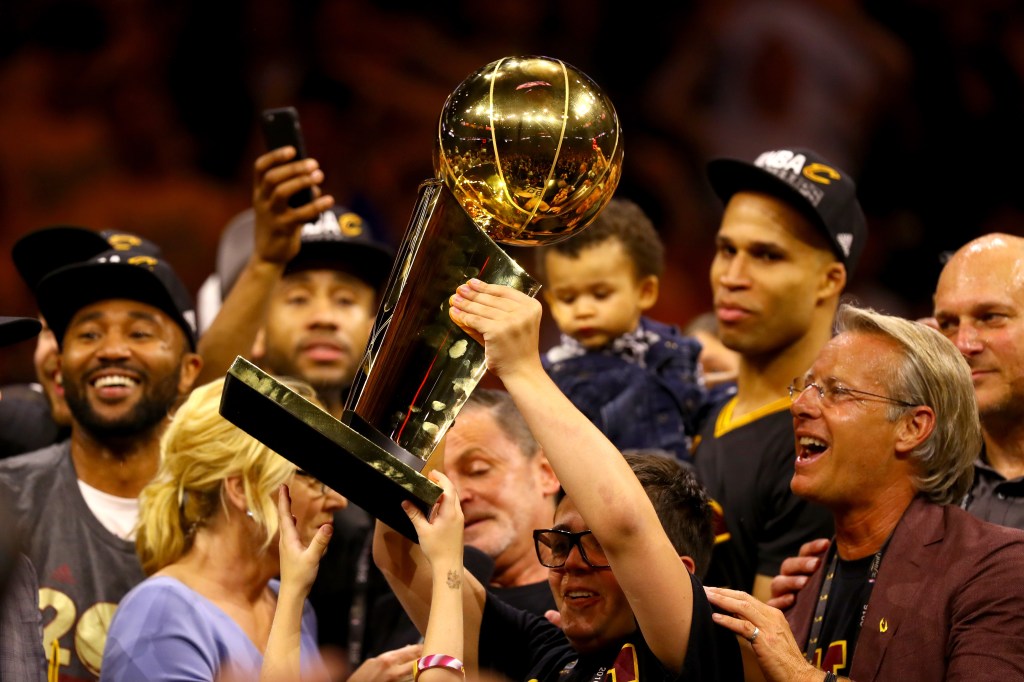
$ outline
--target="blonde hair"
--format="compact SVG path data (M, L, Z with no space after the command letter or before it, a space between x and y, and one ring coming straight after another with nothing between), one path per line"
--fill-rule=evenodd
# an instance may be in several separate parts
M894 340L902 348L903 360L886 379L888 394L912 404L930 406L935 413L935 426L929 437L912 451L911 456L920 466L915 482L918 491L933 502L941 504L956 503L968 492L973 480L974 462L981 449L982 437L970 368L958 349L938 331L920 323L845 304L838 310L837 331L875 334ZM895 422L907 408L893 404L889 409L889 419Z
M238 476L242 479L247 510L264 535L261 551L267 551L278 530L275 491L297 470L294 465L222 417L218 412L225 379L219 379L194 389L187 400L176 412L160 441L161 460L157 474L140 494L140 510L136 541L136 550L146 574L150 575L181 558L191 547L197 529L208 523L219 507L227 510L222 484L227 477ZM312 389L292 381L290 385L299 392L312 395Z

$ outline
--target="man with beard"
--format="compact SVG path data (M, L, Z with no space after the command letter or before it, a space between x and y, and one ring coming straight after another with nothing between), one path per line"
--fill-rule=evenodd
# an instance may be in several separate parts
M132 248L108 250L85 261L69 264L45 275L34 289L40 311L58 340L65 396L71 415L71 437L66 441L0 462L0 493L12 502L18 532L27 539L26 552L39 573L39 604L43 613L44 643L52 680L97 680L108 622L120 598L143 578L131 539L138 510L137 495L157 470L160 435L177 401L189 391L203 364L195 351L194 311L187 290L172 269L157 257Z
M58 367L58 342L44 320L40 319L42 330L37 338L33 359L36 381L28 384L16 384L2 387L8 399L0 402L0 458L40 449L69 437L71 418L63 394ZM25 284L33 292L43 277L58 268L88 259L110 249L125 251L131 249L136 255L142 253L159 258L162 252L156 244L140 236L117 230L96 231L82 227L67 225L54 225L31 232L18 239L12 249L12 258Z

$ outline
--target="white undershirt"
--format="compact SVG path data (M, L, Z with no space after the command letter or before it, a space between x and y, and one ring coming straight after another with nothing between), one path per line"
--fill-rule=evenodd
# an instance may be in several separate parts
M127 498L115 496L92 487L79 479L78 484L87 506L106 529L118 537L127 540L134 540L135 530L139 512L139 503L138 498Z

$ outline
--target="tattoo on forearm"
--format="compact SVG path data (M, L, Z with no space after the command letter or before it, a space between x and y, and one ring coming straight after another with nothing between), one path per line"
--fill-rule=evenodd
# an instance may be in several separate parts
M461 577L458 571L454 569L450 569L447 575L447 586L451 589L459 589L461 586Z

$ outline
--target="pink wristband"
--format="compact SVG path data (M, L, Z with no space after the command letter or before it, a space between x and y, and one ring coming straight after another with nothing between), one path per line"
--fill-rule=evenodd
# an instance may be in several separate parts
M456 658L451 656L440 654L432 654L420 658L415 662L413 680L416 681L422 671L432 668L437 668L441 667L446 668L460 674L465 678L465 670L463 662Z

